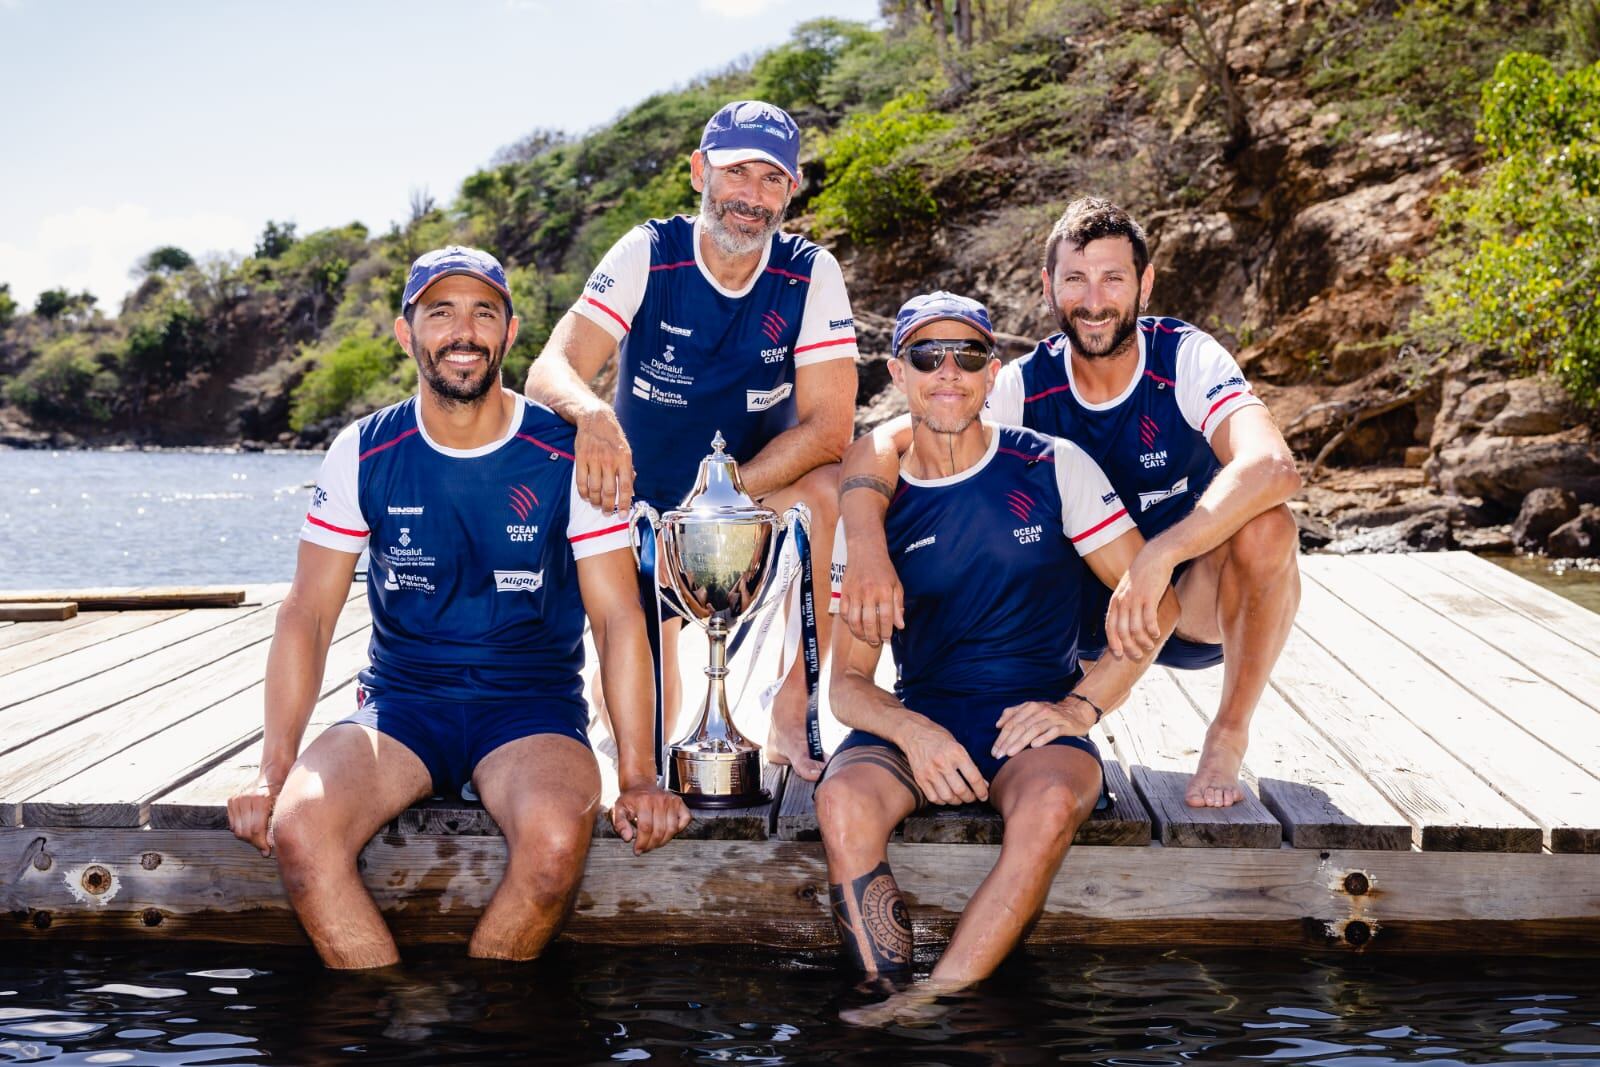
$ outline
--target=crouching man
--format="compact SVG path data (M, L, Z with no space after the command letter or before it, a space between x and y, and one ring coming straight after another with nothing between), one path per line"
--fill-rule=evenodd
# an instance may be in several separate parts
M898 313L889 372L908 398L913 426L912 446L901 459L899 487L876 486L890 501L885 525L890 555L905 591L905 626L890 641L899 677L892 695L872 683L881 650L836 627L831 707L852 731L831 760L815 797L826 852L833 912L846 951L868 976L911 967L913 930L887 859L887 839L902 819L924 805L990 802L1005 820L999 861L971 899L928 985L885 1003L891 1014L909 998L961 987L989 976L1038 916L1075 831L1102 798L1103 778L1097 747L1085 736L1106 712L1118 706L1176 621L1179 605L1170 590L1160 603L1156 628L1137 633L1083 675L1076 664L1076 630L1081 593L1090 581L1114 587L1144 542L1098 466L1069 442L979 421L998 368L987 310L970 299L939 292L911 299ZM835 598L847 564L842 536L835 541Z
M411 268L394 334L419 367L419 395L347 426L327 453L305 522L294 581L280 612L269 654L262 767L255 785L228 803L232 831L268 855L275 846L289 900L325 964L339 969L396 964L397 946L357 872L357 855L372 835L410 804L433 793L451 795L470 782L507 839L507 867L469 942L473 956L524 960L538 955L563 920L582 876L600 790L597 764L586 739L587 710L581 688L585 612L594 631L617 734L621 794L611 813L620 833L639 853L663 844L690 821L682 801L658 787L654 768L651 664L625 521L604 516L574 489L573 428L549 410L501 387L501 365L518 329L502 266L487 253L453 246L422 255ZM373 620L369 667L361 673L357 710L298 753L319 690L331 637L362 549L371 549L366 586Z

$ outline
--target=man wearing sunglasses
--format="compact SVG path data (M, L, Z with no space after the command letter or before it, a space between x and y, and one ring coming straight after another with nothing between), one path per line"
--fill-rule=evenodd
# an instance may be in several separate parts
M799 179L799 130L786 111L761 101L737 101L713 115L689 161L693 187L702 194L700 214L645 222L618 240L590 276L582 295L556 327L527 379L527 393L575 424L579 489L587 501L607 511L626 509L636 494L661 512L677 506L689 491L714 433L721 432L750 493L778 512L800 501L812 510L815 553L828 559L837 516L837 462L852 436L856 387L854 325L841 270L830 252L779 229ZM798 658L777 697L765 757L814 781L822 767L806 754L806 700L802 659ZM678 703L677 648L678 621L662 622L663 699L670 725ZM616 390L610 405L595 395L588 383L616 355Z
M1293 454L1231 356L1209 335L1177 319L1141 316L1155 282L1144 231L1124 210L1103 200L1086 197L1070 204L1048 238L1041 284L1062 329L999 374L986 417L1072 440L1099 463L1149 541L1108 603L1086 600L1081 643L1087 659L1103 646L1118 656L1130 641L1155 632L1155 606L1170 585L1177 589L1184 613L1157 661L1182 670L1225 663L1221 699L1185 797L1192 807L1228 807L1244 797L1239 778L1251 718L1287 636L1299 601L1296 524L1285 503L1301 486ZM906 429L887 424L854 448L845 463L842 510L857 568L843 598L845 618L854 631L870 640L884 640L900 620L895 578L883 553L879 519L886 501L896 445L904 447ZM867 486L885 495L853 492Z
M846 950L867 975L910 968L913 947L910 921L887 861L887 839L902 819L924 805L990 802L1006 821L997 865L973 896L923 994L969 984L989 975L1034 921L1077 827L1101 799L1103 779L1097 749L1086 735L1106 712L1120 705L1179 612L1171 589L1159 599L1157 634L1122 658L1105 657L1084 675L1077 664L1079 598L1089 585L1115 586L1144 543L1126 509L1094 461L1072 443L979 419L998 370L987 310L973 300L938 291L908 301L897 315L890 375L907 398L913 430L884 524L889 554L905 592L905 626L890 639L898 677L892 695L872 682L882 649L837 626L830 696L834 714L853 730L835 753L816 794L816 809L828 858L831 906ZM833 554L835 590L853 565L839 537Z

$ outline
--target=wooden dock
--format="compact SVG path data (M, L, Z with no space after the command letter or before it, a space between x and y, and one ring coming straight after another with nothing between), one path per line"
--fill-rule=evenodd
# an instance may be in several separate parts
M1467 554L1303 558L1304 600L1294 630L1255 720L1244 804L1225 810L1188 809L1181 796L1221 684L1221 672L1151 671L1126 707L1096 731L1117 803L1084 826L1054 886L1035 940L1105 944L1269 946L1367 951L1600 952L1600 617ZM280 890L276 866L226 831L226 799L257 772L266 650L285 585L252 588L238 607L82 610L66 620L0 622L0 938L25 940L136 937L302 942ZM662 851L636 859L601 820L568 938L613 943L734 943L818 949L834 944L810 785L769 770L772 805L702 818ZM405 943L463 938L489 897L504 859L497 829L478 806L436 799L407 811L363 852L363 875ZM1001 825L987 809L935 809L908 818L890 852L922 940L946 937L967 897L993 863ZM350 709L370 630L363 587L357 585L339 623L307 741ZM684 641L688 700L701 693L704 644ZM747 705L735 717L758 739L765 729ZM602 757L608 800L616 780Z

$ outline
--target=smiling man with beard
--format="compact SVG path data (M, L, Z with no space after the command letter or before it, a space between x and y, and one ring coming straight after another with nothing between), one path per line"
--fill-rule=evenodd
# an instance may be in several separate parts
M645 221L608 250L530 371L526 392L575 424L579 489L590 503L607 511L626 509L636 494L661 512L677 506L688 492L714 433L721 432L749 493L779 512L798 501L812 509L815 554L828 559L837 513L837 463L852 434L856 386L854 325L840 267L830 253L801 237L779 231L799 177L799 130L784 110L760 101L736 101L712 116L690 161L692 187L702 195L699 215ZM803 664L798 657L774 704L766 758L815 780L822 765L807 756ZM664 700L671 723L678 693L675 619L663 623ZM609 405L587 385L615 354L618 361L615 395ZM819 614L819 646L827 648L826 619Z
M1044 297L1062 329L999 373L985 417L1070 440L1098 462L1147 540L1110 600L1085 597L1079 654L1093 660L1103 647L1118 655L1139 634L1155 634L1157 605L1169 586L1176 586L1183 614L1156 662L1183 670L1224 663L1222 694L1185 799L1193 807L1225 807L1243 798L1239 772L1248 742L1249 723L1288 634L1299 600L1296 523L1285 503L1301 486L1293 457L1275 423L1229 353L1205 332L1174 318L1143 316L1155 279L1143 230L1124 210L1100 198L1082 198L1070 204L1047 238L1042 279ZM889 424L853 448L845 463L844 490L867 486L878 492L847 494L843 509L854 574L843 590L843 613L854 634L885 641L900 622L900 589L884 552L881 520L905 427Z
M588 746L581 678L585 613L601 652L600 670L613 690L621 793L611 812L619 834L641 853L664 843L690 821L685 806L656 784L649 652L625 523L603 515L575 492L572 427L552 412L501 387L500 367L518 331L504 272L492 255L454 246L422 255L411 268L394 336L419 366L418 395L359 420L339 434L324 461L304 524L293 585L278 614L267 665L262 766L256 783L229 801L230 828L266 854L276 850L288 897L324 963L341 969L395 964L398 950L357 870L357 856L370 837L413 801L472 785L507 840L506 872L471 937L474 956L525 960L537 955L559 927L581 879L600 790L597 762ZM353 713L298 751L319 692L330 641L362 550L371 551L366 580L373 631Z

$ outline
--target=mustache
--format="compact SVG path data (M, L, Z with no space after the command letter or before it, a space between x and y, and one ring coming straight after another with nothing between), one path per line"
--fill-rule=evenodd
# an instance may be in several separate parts
M730 211L737 211L743 214L758 216L764 223L769 224L776 219L776 213L763 207L740 200L732 199L723 202L717 206L717 211L719 218L724 216Z
M435 359L453 353L472 353L488 358L491 354L490 350L486 347L463 341L455 342L435 350Z
M1092 309L1080 308L1073 311L1071 318L1078 321L1098 320L1106 317L1108 312L1113 320L1119 317L1114 309Z

